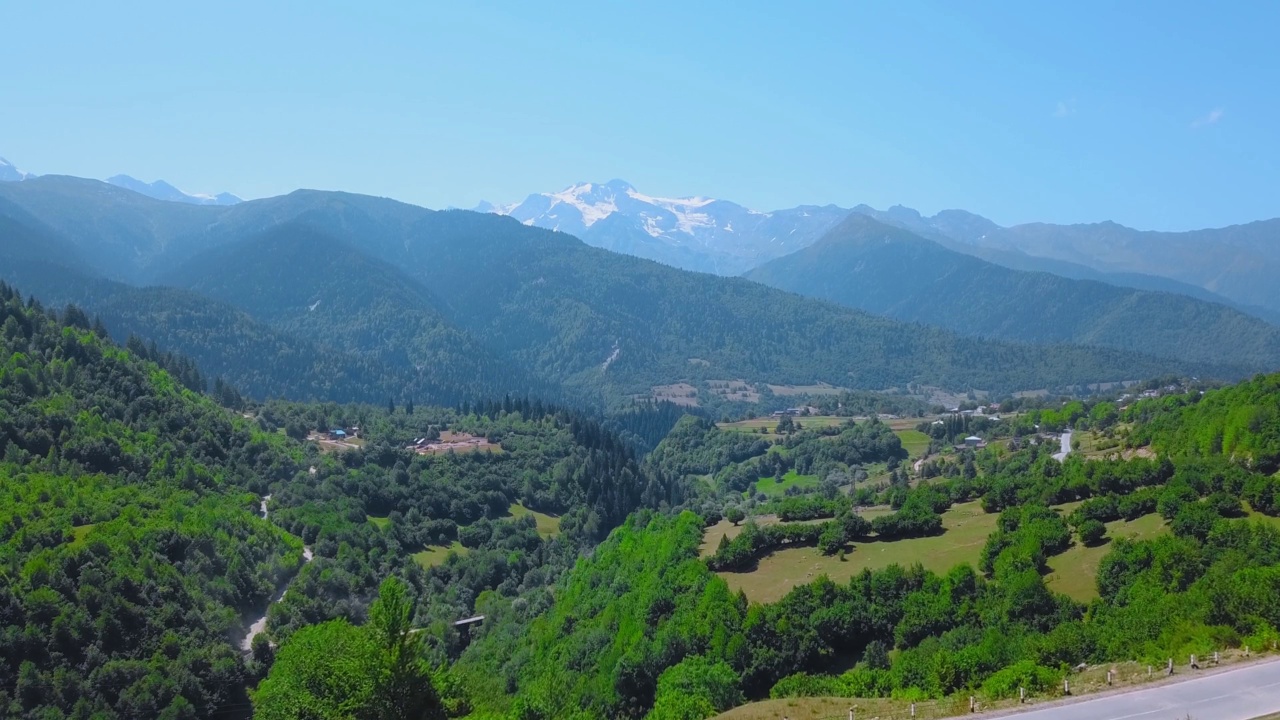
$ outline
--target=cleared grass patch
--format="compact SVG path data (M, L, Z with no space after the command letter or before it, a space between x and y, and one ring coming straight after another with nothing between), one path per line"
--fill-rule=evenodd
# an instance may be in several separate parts
M82 544L89 533L96 525L91 523L86 525L74 526L72 528L73 539L71 543L73 545L77 545Z
M768 434L772 435L781 418L777 417L761 417L730 423L717 423L720 429L759 433L760 428L765 428ZM817 428L837 426L848 421L852 418L836 416L793 416L791 420L804 428Z
M511 517L518 518L527 515L531 515L536 519L538 533L544 537L551 537L557 535L560 531L560 517L528 509L520 503L513 503L508 510Z
M419 565L425 569L441 564L445 561L450 553L456 553L460 555L466 555L469 551L469 549L461 545L458 541L454 541L449 547L437 546L430 546L419 552L412 555L412 557Z
M372 524L380 530L384 530L392 523L388 517L378 517L367 515L366 516L367 521Z
M783 476L780 483L771 477L759 479L749 494L753 495L762 493L770 498L781 497L789 487L805 488L816 487L820 482L816 475L799 475L793 468Z
M731 540L741 533L747 521L745 520L736 525L725 519L707 528L704 532L703 542L700 546L700 557L709 557L715 553L722 537L727 537ZM751 516L751 520L761 527L778 524L781 520L774 514ZM826 522L828 519L813 519L815 520L796 521L796 524L815 524ZM867 515L868 519L875 516Z
M1053 591L1060 592L1080 601L1087 601L1097 597L1096 578L1101 559L1111 550L1111 541L1092 547L1087 547L1077 542L1065 552L1047 559L1051 573L1046 578L1046 584ZM1108 538L1115 539L1123 537L1134 539L1149 539L1168 532L1168 527L1160 515L1153 513L1130 521L1120 520L1106 523Z
M875 541L857 543L844 562L833 556L824 556L815 547L785 548L760 559L756 569L748 573L718 573L734 591L740 589L753 601L772 602L780 599L795 586L807 583L824 574L837 582L845 581L866 569L879 569L894 564L906 566L916 562L937 573L945 573L956 565L967 562L975 566L988 535L996 529L998 514L986 514L976 501L954 506L941 516L945 532L939 536L883 542ZM865 514L869 519L888 510L869 510Z
M923 456L927 451L931 442L931 438L924 433L914 429L893 430L899 438L904 448L908 451L910 459L915 459Z
M1245 503L1246 517L1251 520L1261 521L1272 525L1280 529L1280 517L1274 517L1263 514L1254 510Z

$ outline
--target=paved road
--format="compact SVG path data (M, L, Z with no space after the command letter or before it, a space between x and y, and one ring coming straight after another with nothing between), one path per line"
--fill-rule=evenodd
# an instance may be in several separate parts
M1052 456L1055 459L1059 461L1064 461L1066 456L1071 452L1072 430L1068 430L1060 436L1060 451Z
M1272 660L1231 670L1152 688L1016 714L1009 717L1019 720L1183 720L1189 715L1196 720L1248 720L1280 711L1280 660Z

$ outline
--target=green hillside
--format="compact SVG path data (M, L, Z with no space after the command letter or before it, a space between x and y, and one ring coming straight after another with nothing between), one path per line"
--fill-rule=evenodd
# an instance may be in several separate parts
M1237 368L1156 358L1135 353L1064 345L1041 348L964 338L946 331L893 321L803 298L743 280L691 273L589 247L569 236L524 226L508 218L464 212L433 212L388 200L348 194L305 191L225 208L161 208L152 224L141 223L153 205L70 179L42 179L0 189L5 198L58 231L87 258L103 258L97 228L110 227L113 264L102 263L99 271L139 278L172 277L215 294L268 325L341 353L407 358L443 384L467 382L497 391L502 377L524 383L511 367L574 396L617 405L660 384L726 379L804 385L822 381L835 386L877 390L917 383L954 389L1019 390L1146 377L1168 372L1234 375ZM285 239L303 225L350 249L307 254L302 242L253 245L266 229L282 227ZM326 294L343 305L331 326L308 308ZM276 384L268 394L285 394L288 381Z
M263 603L302 565L302 542L257 517L255 488L291 475L288 464L260 464L252 449L271 444L256 428L184 389L155 365L143 362L90 332L82 313L55 319L29 308L8 288L0 285L0 448L0 576L0 606L5 608L0 627L0 714L7 717L79 715L109 717L208 716L243 692L240 656L230 642L243 612Z
M814 245L748 272L747 277L768 285L903 320L945 327L967 335L1037 343L1071 343L1106 347L1210 364L1233 365L1242 370L1272 370L1280 366L1280 328L1231 308L1175 294L1142 291L1091 281L1073 280L1048 274L1016 271L946 249L935 242L855 214ZM1222 353L1224 346L1233 348L1229 356Z
M435 663L455 657L462 647L453 620L471 614L481 593L539 603L572 562L638 508L683 503L681 485L643 470L627 444L589 419L539 403L510 400L467 407L465 413L439 408L269 403L247 413L225 409L183 386L160 367L110 343L78 308L52 314L0 284L0 575L0 715L7 717L245 717L246 694L273 665L274 649L302 628L337 618L363 623L383 577L399 576L417 601L412 620ZM487 439L495 452L422 454L404 449L416 439L444 433ZM331 427L360 427L362 448L330 450L300 438ZM457 543L468 549L425 571L413 560L414 553ZM241 650L250 620L265 616L265 632L255 636L247 657ZM555 516L557 533L540 533L539 519ZM160 360L188 373L189 361L165 355Z
M1276 521L1250 519L1238 497L1277 482L1216 453L1174 451L1166 458L1054 459L1045 444L1012 451L988 447L969 458L976 472L959 472L913 485L896 476L888 488L859 488L894 509L863 518L845 495L824 486L756 504L733 538L694 515L637 514L566 576L550 606L532 617L524 606L496 597L481 603L487 622L448 673L458 693L482 717L706 718L753 700L812 696L910 701L976 697L988 706L1017 699L1020 686L1035 700L1057 697L1076 665L1110 667L1125 660L1144 667L1172 656L1177 664L1218 652L1229 661L1280 636ZM765 465L844 438L800 430L770 449L769 442L686 418L652 456L669 473L713 474L716 490L734 492L735 467ZM1277 404L1276 376L1205 394L1203 409L1184 414L1171 403L1149 405L1138 429L1172 418L1191 426L1214 422L1221 409ZM735 552L788 559L789 590L777 600L761 604L728 589L767 569L745 562L724 566ZM876 455L826 456L824 473L844 474ZM828 556L845 580L803 574L815 555ZM941 511L949 520L919 534L911 530ZM1252 432L1272 443L1278 428L1265 419ZM859 434L864 449L874 451L875 421ZM938 554L959 563L932 573ZM722 532L718 550L707 549L705 535ZM912 558L910 549L927 547L931 557ZM1075 597L1054 592L1060 586L1073 588ZM879 561L891 550L898 562ZM844 573L845 552L854 568Z
M274 329L340 355L348 354L385 368L403 378L404 386L390 391L389 397L404 399L418 391L420 399L440 402L499 397L506 393L533 394L546 398L555 396L551 387L530 377L519 365L502 359L468 333L451 325L437 308L443 303L427 290L394 267L307 225L281 225L253 238L212 249L159 278L161 284L184 288L209 298L232 305Z

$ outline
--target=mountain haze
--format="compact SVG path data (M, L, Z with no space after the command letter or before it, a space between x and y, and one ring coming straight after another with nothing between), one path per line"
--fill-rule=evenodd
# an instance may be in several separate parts
M493 370L484 387L495 389L526 376L534 389L544 382L570 393L616 402L666 383L741 378L753 383L811 384L819 381L845 387L877 389L920 383L960 389L1022 389L1128 379L1181 371L1235 376L1243 369L1230 363L1184 363L1131 352L1063 346L1047 349L962 338L947 331L901 323L775 290L745 280L692 273L589 246L572 236L525 225L511 218L460 211L435 212L391 200L343 193L307 191L225 207L160 202L103 183L67 178L42 178L0 187L1 206L47 227L101 275L135 284L175 283L224 306L228 303L260 325L316 344L317 351L393 368L385 382L421 369L451 383ZM244 357L241 376L263 370Z
M1173 294L1143 291L1090 281L1072 280L1045 273L1016 271L952 251L926 239L856 213L814 245L749 272L747 277L765 284L903 320L941 326L969 335L1038 343L1066 342L1115 348L1201 362L1230 361L1259 371L1280 368L1280 329L1228 307ZM1223 356L1225 347L1230 347L1229 360Z
M772 212L759 212L728 201L701 197L667 198L645 195L623 180L613 180L603 184L579 183L559 192L533 194L520 203L504 206L483 203L475 209L510 216L526 224L573 234L590 245L662 262L679 268L734 276L764 261L809 244L849 212L834 206L805 206Z
M806 206L760 213L728 201L699 197L674 199L647 196L622 180L601 184L581 183L555 193L535 193L519 203L502 206L482 202L477 211L510 215L528 224L578 235L588 244L693 270L733 276L810 245L850 214L861 214L940 243L950 249L1016 270L1049 272L1067 278L1093 280L1121 287L1175 293L1226 305L1273 322L1280 321L1280 302L1261 279L1274 273L1280 236L1280 220L1192 233L1144 233L1112 223L1066 226L1035 223L1005 228L980 215L958 209L942 210L931 217L899 204L882 211L869 206ZM1196 261L1211 246L1219 256L1204 264Z
M155 199L201 205L232 205L243 201L231 193L206 194L194 194L185 192L162 180L147 183L126 175L117 175L106 179L108 183L131 190Z
M1140 231L1111 222L1078 225L1026 224L998 230L979 241L981 246L1081 264L1108 273L1137 273L1162 276L1201 287L1245 305L1261 306L1272 312L1280 312L1280 293L1276 292L1274 279L1280 272L1280 218L1220 228L1180 232Z

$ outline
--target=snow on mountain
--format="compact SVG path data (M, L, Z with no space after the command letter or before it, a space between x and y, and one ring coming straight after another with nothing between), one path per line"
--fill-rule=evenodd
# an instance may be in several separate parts
M117 175L105 180L110 184L161 200L203 205L218 205L223 206L232 205L242 202L241 198L228 193L220 193L215 195L187 193L162 180L151 183L146 183L126 175ZM0 182L15 182L35 178L35 174L22 171L0 156Z
M149 183L144 182L127 175L117 175L107 179L106 182L159 200L201 205L233 205L243 201L239 198L229 193L220 193L216 195L187 193L162 180Z
M0 181L9 182L13 182L22 181L35 176L31 174L21 171L2 157L0 157Z
M769 213L755 211L731 202L704 197L674 198L646 195L620 179L602 183L580 183L558 192L532 194L522 202L504 207L482 202L475 210L508 215L526 224L573 234L592 245L651 259L687 269L724 274L738 274L765 261L806 246L849 213L832 205L825 208L800 208Z

